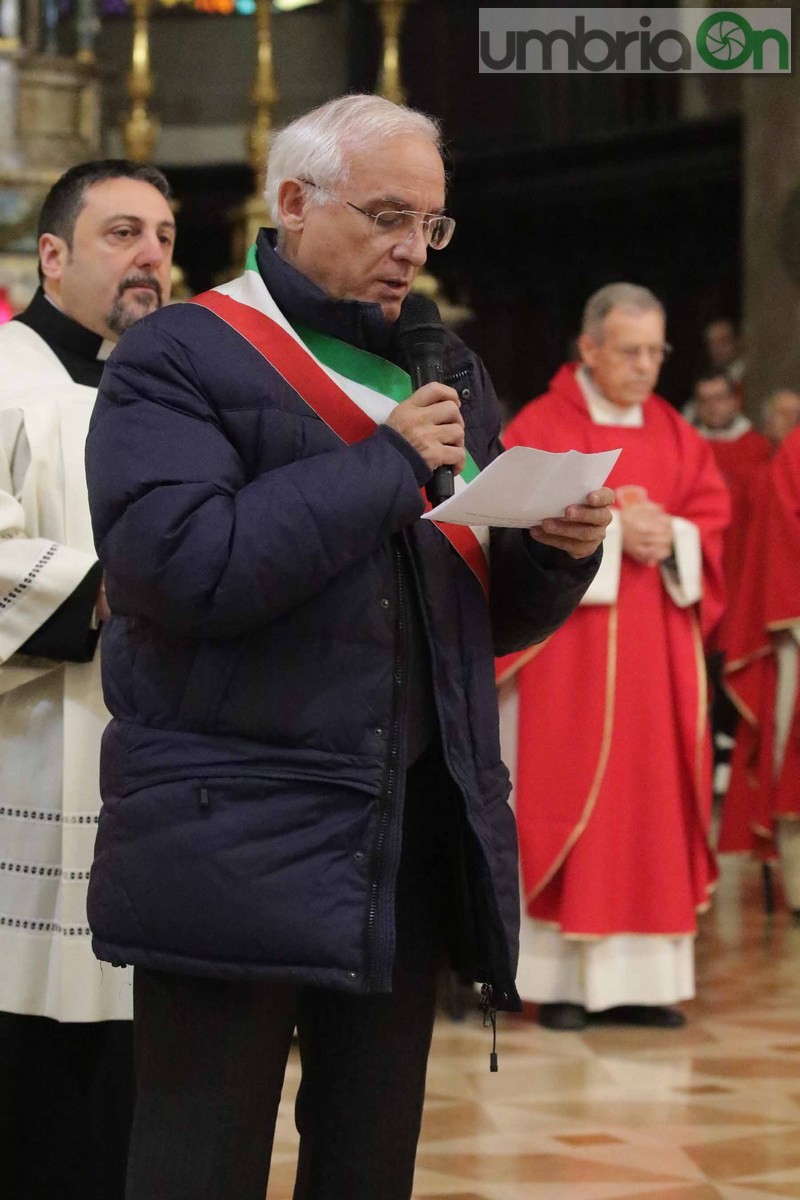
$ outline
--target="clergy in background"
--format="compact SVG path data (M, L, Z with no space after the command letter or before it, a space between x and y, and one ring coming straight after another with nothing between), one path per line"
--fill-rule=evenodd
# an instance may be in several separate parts
M711 370L696 381L693 393L693 425L709 443L716 463L731 495L731 521L724 535L723 564L727 595L733 595L745 566L745 546L754 509L753 498L757 478L772 456L772 446L767 437L756 431L742 411L741 393L723 370ZM722 671L727 650L729 607L723 617L708 647L707 663L712 689L711 719L715 753L714 794L719 800L726 794L738 715L722 685Z
M742 411L741 397L724 372L710 372L698 380L694 388L694 426L709 443L716 463L731 494L731 522L724 535L724 574L729 593L744 568L744 548L753 508L753 488L755 476L772 455L772 447L769 439L754 429L751 422ZM721 649L725 649L725 636L722 623L715 640Z
M105 358L124 330L168 299L174 231L167 180L156 168L108 159L75 166L55 184L45 200L39 220L40 287L27 310L0 329L0 845L0 1157L3 1194L21 1200L122 1200L133 1096L131 983L127 973L105 971L92 954L86 911L86 893L100 803L98 771L100 737L108 718L101 696L97 625L106 615L101 570L94 551L84 473L84 442Z
M800 422L800 393L784 388L772 392L763 404L761 410L761 429L769 441L774 451L780 446L785 438Z
M518 986L523 999L540 1003L539 1022L553 1029L581 1029L591 1019L670 1027L682 1025L686 1017L673 1005L694 995L694 940L697 912L706 907L717 874L710 844L711 768L703 642L717 624L723 607L722 534L729 518L729 497L707 443L653 390L666 353L665 314L659 299L644 288L621 282L601 289L586 304L579 346L582 363L562 366L546 395L526 406L505 430L505 446L526 445L554 452L623 450L608 483L616 490L617 505L600 570L582 605L547 643L499 662L506 760L513 769L522 862L524 906Z
M786 438L760 481L753 502L755 513L747 543L744 568L734 597L730 618L729 660L726 667L727 688L741 716L733 759L730 788L723 809L719 849L724 852L752 851L764 860L779 854L785 899L796 920L800 922L800 694L798 690L798 647L800 643L800 428L795 428Z

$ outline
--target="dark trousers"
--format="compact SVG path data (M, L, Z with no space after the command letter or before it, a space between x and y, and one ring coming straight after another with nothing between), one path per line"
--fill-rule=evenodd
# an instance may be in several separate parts
M706 663L711 692L710 713L710 722L713 734L720 733L731 738L735 738L739 713L724 688L724 670L725 660L723 652L714 652L707 656Z
M125 1171L133 1103L133 1030L131 1022L61 1023L46 1018L2 1013L0 1017L0 1194L10 1200L123 1200Z
M396 892L397 949L392 994L356 997L331 990L276 983L201 979L136 969L134 987L138 1095L129 1162L127 1200L264 1200L279 1102L293 1030L297 1028L303 1074L295 1108L300 1145L294 1200L407 1200L411 1195L435 1005L436 979L445 958L448 858L442 789L451 788L439 756L425 755L409 777L401 863Z

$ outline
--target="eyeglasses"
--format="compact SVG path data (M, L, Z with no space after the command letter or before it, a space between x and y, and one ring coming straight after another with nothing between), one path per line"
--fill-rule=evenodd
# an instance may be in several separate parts
M661 345L619 346L613 348L612 353L617 357L631 363L636 362L643 353L652 361L660 363L666 361L672 353L673 348L668 342Z
M441 250L449 244L455 228L455 220L451 217L408 210L386 210L373 213L337 196L329 190L306 179L300 181L313 189L322 191L336 201L353 209L371 220L373 235L391 237L410 242L416 234L418 228L422 230L423 238L427 247L436 250Z

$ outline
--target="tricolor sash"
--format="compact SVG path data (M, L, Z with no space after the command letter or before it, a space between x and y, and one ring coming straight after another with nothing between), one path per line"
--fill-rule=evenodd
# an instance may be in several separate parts
M201 305L224 321L258 351L308 405L347 446L369 437L388 418L395 405L408 398L414 390L409 375L395 364L303 325L290 323L273 299L259 271L254 246L249 251L244 275L194 298L192 302ZM467 563L488 596L489 577L488 562L489 529L434 521L434 525ZM465 469L454 481L458 491L480 472L468 453Z

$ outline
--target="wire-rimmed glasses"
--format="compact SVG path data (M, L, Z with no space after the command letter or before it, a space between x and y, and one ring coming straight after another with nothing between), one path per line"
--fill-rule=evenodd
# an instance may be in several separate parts
M378 236L390 236L402 241L411 241L416 234L417 229L421 228L426 246L437 251L445 248L452 238L455 227L455 221L452 217L409 210L392 209L372 212L341 198L320 185L302 178L302 183L321 191L336 201L353 209L371 220L373 225L373 233Z

